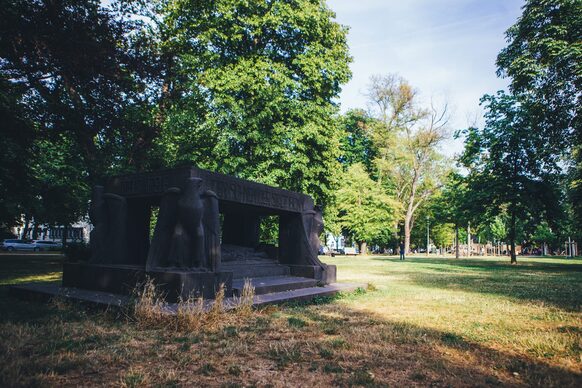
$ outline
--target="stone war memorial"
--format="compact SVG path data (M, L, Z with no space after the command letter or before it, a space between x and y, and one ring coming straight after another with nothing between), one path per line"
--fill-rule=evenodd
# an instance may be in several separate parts
M192 167L180 167L150 172L110 177L104 184L93 188L89 214L94 228L90 236L91 257L88 262L64 263L63 286L119 294L128 294L147 277L152 279L172 301L192 295L213 298L220 285L224 284L226 296L239 294L245 278L252 279L258 294L312 288L336 282L336 267L322 263L318 258L319 236L324 229L321 211L310 196ZM269 245L260 243L260 226L263 219L274 216L278 221L278 245Z

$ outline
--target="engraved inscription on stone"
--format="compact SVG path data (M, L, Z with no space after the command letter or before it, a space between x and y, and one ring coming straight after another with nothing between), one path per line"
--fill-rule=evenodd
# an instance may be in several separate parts
M181 187L188 177L198 177L203 179L204 189L214 191L220 200L294 212L302 212L305 205L306 196L285 190L247 181L208 171L191 167L147 173L121 176L114 177L110 182L109 191L126 197L160 196L170 187Z

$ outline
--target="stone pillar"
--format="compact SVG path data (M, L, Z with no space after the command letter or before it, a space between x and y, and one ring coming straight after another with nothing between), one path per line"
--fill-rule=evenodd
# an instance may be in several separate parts
M220 229L219 208L218 197L213 191L207 190L202 196L204 207L204 212L202 221L204 229L204 235L205 241L204 245L205 249L205 260L204 267L208 268L210 271L217 272L220 270L221 262Z
M142 199L129 199L127 202L127 251L127 257L125 263L131 265L145 266L147 258L150 242L149 236L150 232L151 206L149 201Z
M113 264L121 264L125 263L127 252L127 204L125 198L115 194L107 193L103 195L107 212L107 237L105 241L105 246L103 250L103 257L101 257L100 263Z
M283 264L305 264L302 262L301 247L301 224L302 222L300 214L292 214L290 215L281 215L279 218L279 261Z

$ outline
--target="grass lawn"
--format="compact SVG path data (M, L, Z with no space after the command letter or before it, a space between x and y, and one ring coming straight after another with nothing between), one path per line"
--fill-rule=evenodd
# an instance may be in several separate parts
M550 258L518 258L519 266L510 266L507 259L480 258L466 259L412 257L403 262L393 256L324 258L327 262L337 264L339 281L372 283L376 290L347 295L315 304L265 308L246 315L225 315L223 323L199 332L178 331L169 327L145 327L126 313L113 311L92 311L57 300L47 304L20 301L8 297L5 287L0 292L0 386L66 386L89 385L155 386L481 386L489 385L528 386L582 386L582 260ZM0 285L35 281L59 280L60 257L53 255L0 255Z

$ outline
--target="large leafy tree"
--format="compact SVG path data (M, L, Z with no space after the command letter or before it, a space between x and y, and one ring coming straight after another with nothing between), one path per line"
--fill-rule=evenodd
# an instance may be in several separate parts
M24 213L24 218L35 222L66 225L84 214L88 197L87 186L100 181L105 174L126 169L141 170L150 164L153 139L159 131L151 117L151 107L155 104L157 83L154 69L149 66L149 51L141 48L148 42L141 33L144 25L119 7L102 5L101 1L45 0L11 0L3 3L0 9L0 90L2 97L1 136L6 143L8 163L0 178L0 187L8 186L11 214L0 214L3 223L14 224ZM11 184L15 173L23 184Z
M459 231L461 227L468 224L475 214L480 214L482 210L481 203L477 202L471 195L466 177L455 171L450 171L446 177L445 183L432 200L430 204L430 211L436 221L440 223L451 224L454 226L455 244L455 255L457 259L460 256L459 243L460 242Z
M337 179L340 131L334 116L338 112L334 100L340 92L340 86L350 78L346 29L333 20L335 14L320 0L270 1L168 1L158 11L167 39L161 43L171 53L170 70L172 82L167 83L172 103L165 116L165 132L160 140L167 163L193 162L205 168L312 194L319 203L326 202Z
M578 227L582 231L582 124L580 117L582 106L582 3L578 0L527 0L523 8L523 13L516 23L506 33L508 44L497 57L498 75L510 78L510 91L528 101L530 113L531 127L539 141L539 151L564 156L566 165L570 165L570 196L572 205L577 215Z
M148 58L142 56L143 51L132 45L131 37L141 30L140 23L112 8L104 8L98 0L83 1L63 0L56 1L40 0L27 1L13 0L4 3L0 10L0 77L8 82L17 93L26 118L37 127L36 134L48 140L65 136L73 142L91 179L97 179L112 166L133 166L139 169L145 166L155 129L148 124L147 110L152 96L149 86Z
M511 263L517 263L515 248L519 221L538 216L552 217L555 203L557 203L556 188L552 183L551 173L556 168L554 155L539 149L539 138L533 128L535 122L531 117L531 111L527 101L520 100L513 96L500 92L495 96L486 95L482 100L486 109L484 129L470 128L465 131L465 150L460 161L470 170L468 181L472 202L483 204L486 217L492 217L505 212L508 216L508 240L511 246Z
M362 163L356 163L348 168L340 188L337 192L337 206L339 213L339 223L346 233L352 236L359 246L361 254L366 254L367 245L370 241L380 238L387 231L392 232L400 209L399 205L394 199L387 195L381 186L370 178Z
M0 229L4 229L18 222L21 215L24 211L23 206L32 195L29 191L31 183L34 179L33 175L24 162L34 156L32 152L33 132L32 126L27 120L23 119L20 111L22 108L18 102L17 94L7 81L0 79L0 126L1 130L0 137L0 174Z
M368 92L368 98L375 108L376 116L380 123L371 127L371 138L377 151L374 162L379 182L390 192L394 192L404 210L403 214L404 240L406 253L410 251L410 238L418 209L433 195L442 184L447 172L445 159L439 152L439 146L445 138L448 118L446 107L438 109L433 106L427 109L419 106L417 93L406 80L394 75L372 77Z

